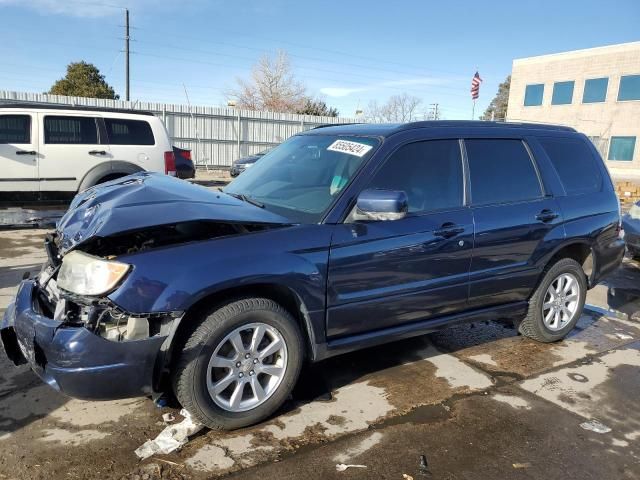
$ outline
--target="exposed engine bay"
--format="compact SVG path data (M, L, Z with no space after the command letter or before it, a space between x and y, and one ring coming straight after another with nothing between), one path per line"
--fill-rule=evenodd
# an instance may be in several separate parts
M58 287L57 277L62 265L63 256L60 252L59 237L56 233L46 236L45 247L49 259L38 276L38 307L41 314L61 322L61 326L81 326L101 337L113 341L131 341L143 339L158 335L168 335L174 320L181 316L183 312L165 312L149 314L133 313L122 311L105 296L91 296L79 295ZM151 227L117 234L106 238L94 237L88 239L77 249L89 255L112 260L122 255L133 254L152 249L229 236L249 233L275 227L269 224L249 224L209 221L191 221Z

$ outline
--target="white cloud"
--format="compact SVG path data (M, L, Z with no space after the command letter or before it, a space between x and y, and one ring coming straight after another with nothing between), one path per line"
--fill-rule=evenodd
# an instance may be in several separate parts
M428 77L421 77L417 78L409 78L366 84L359 87L326 87L320 88L320 92L330 97L345 97L357 93L373 91L390 87L421 86L430 86L447 84L451 79L446 78Z
M352 88L330 87L324 87L320 89L321 93L326 95L330 97L343 97L351 95L351 94L361 92L366 90L366 88Z

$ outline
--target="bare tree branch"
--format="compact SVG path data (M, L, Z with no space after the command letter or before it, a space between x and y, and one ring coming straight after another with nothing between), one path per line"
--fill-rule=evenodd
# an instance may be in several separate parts
M295 112L303 108L307 98L305 86L294 77L288 55L285 51L278 51L275 57L263 55L253 69L250 81L236 79L237 87L226 93L228 100L233 100L238 108L253 110L265 110L277 112Z
M417 110L422 101L420 98L405 93L390 97L384 105L380 105L375 101L371 101L365 111L365 117L367 121L376 123L393 122L409 122L417 119Z

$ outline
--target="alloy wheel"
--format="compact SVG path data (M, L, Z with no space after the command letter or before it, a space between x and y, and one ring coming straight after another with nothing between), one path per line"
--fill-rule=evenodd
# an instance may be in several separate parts
M283 335L275 328L264 323L251 323L237 328L227 335L217 346L208 363L207 376L207 389L214 402L223 409L232 412L242 412L256 408L272 396L279 386L284 376L287 363L287 347Z

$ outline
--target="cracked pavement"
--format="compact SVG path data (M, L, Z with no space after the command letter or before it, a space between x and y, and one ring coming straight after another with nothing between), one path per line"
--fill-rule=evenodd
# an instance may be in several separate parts
M567 341L543 345L517 335L513 328L493 322L456 326L433 334L341 356L305 368L291 400L271 419L256 426L233 432L202 431L180 451L139 462L133 451L164 428L162 413L173 412L179 419L178 408L158 408L147 398L102 402L86 402L67 398L41 383L27 367L15 367L2 356L0 364L0 478L36 479L89 478L275 478L390 478L476 479L519 478L640 479L640 307L640 265L627 259L620 270L588 294L586 312ZM43 230L0 231L0 310L5 308L24 272L36 272L44 259ZM600 434L580 426L595 419L611 430ZM337 472L336 464L365 465ZM420 455L426 456L427 468L420 466Z

